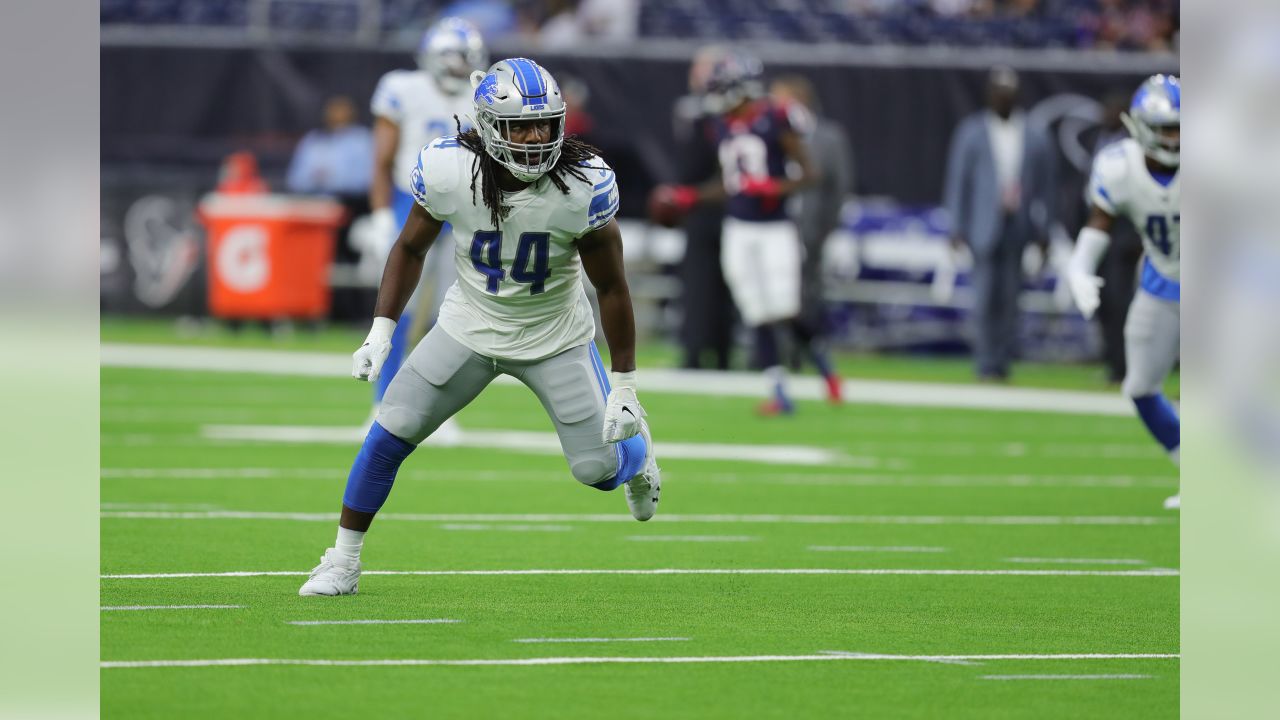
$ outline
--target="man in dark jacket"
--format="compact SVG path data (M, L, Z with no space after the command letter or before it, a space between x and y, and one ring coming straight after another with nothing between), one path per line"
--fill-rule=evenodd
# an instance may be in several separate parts
M838 123L822 116L820 102L812 85L804 76L790 75L775 79L769 91L778 102L800 104L808 113L812 120L803 136L810 149L810 155L820 172L819 184L796 193L789 204L789 213L796 223L805 252L801 267L801 311L793 325L801 350L807 353L826 377L835 377L834 369L830 367L825 345L826 322L822 263L825 241L840 225L843 202L854 191L854 162L845 129ZM833 401L841 398L838 381L828 390Z

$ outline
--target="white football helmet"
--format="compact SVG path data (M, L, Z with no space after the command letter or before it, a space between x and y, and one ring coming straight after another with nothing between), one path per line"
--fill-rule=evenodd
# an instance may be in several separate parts
M468 77L472 71L483 68L488 65L488 53L479 31L469 22L461 18L449 17L436 23L424 34L417 57L420 68L433 76L444 91L455 96L468 89Z
M1121 118L1130 134L1143 148L1148 157L1164 165L1175 167L1180 163L1180 136L1167 134L1168 129L1180 129L1180 79L1176 76L1157 74L1144 81L1133 97L1128 113L1122 114Z
M525 58L512 58L497 62L487 72L479 71L472 73L476 128L489 155L521 181L533 182L554 167L560 155L564 140L565 104L558 85L550 73L533 61ZM544 119L550 122L550 141L526 144L510 142L511 128L514 123Z

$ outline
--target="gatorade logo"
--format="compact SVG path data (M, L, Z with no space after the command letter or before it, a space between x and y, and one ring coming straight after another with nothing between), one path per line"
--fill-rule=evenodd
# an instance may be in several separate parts
M220 281L233 290L244 293L256 292L265 287L270 275L270 261L267 248L269 240L266 231L259 225L242 225L234 228L225 235L219 245L214 262L217 275Z

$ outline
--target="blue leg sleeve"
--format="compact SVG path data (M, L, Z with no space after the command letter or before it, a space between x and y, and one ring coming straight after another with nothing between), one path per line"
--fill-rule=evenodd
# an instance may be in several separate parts
M598 483L591 486L605 491L611 491L641 472L644 466L647 448L643 436L637 435L616 443L618 463L618 468L614 476Z
M350 509L367 513L375 513L381 508L389 494L397 472L404 459L413 451L415 446L391 434L375 421L370 429L351 469L342 503Z
M401 366L408 352L409 331L413 321L411 313L405 311L398 322L392 336L390 350L374 389L374 403L380 403L388 387Z
M1166 450L1171 451L1180 446L1180 420L1174 408L1161 393L1138 397L1133 399L1139 415L1146 427L1154 437Z

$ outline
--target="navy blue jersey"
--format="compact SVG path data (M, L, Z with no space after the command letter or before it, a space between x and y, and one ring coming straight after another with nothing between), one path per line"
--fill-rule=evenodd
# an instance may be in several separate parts
M795 123L804 121L797 108L762 99L734 115L717 117L711 124L711 131L717 146L722 176L728 196L725 212L731 217L749 221L770 221L786 219L782 198L745 194L742 190L752 179L769 178L782 179L786 177L787 156L781 143L784 133L796 131Z

